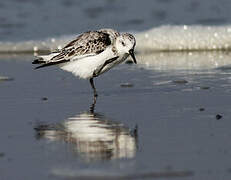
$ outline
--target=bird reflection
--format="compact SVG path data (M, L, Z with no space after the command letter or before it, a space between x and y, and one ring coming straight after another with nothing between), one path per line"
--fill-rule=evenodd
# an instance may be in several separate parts
M77 152L78 156L82 156L86 160L106 160L122 158L130 158L134 157L136 152L137 146L137 127L132 130L120 123L112 121L101 114L94 113L94 107L95 103L94 102L90 109L90 112L85 112L69 118L61 123L51 125L47 124L40 124L35 127L37 139L43 138L47 139L51 141L63 141L67 143L72 145L74 152Z

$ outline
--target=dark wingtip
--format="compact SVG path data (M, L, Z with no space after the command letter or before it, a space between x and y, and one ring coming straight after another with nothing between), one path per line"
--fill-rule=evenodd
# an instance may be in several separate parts
M45 67L59 64L71 61L69 60L64 60L66 59L55 62L50 62L44 63L44 61L42 62L40 62L40 64L43 63L42 65L35 67L35 69L37 69Z
M36 60L32 61L32 64L39 64L44 63L44 62L43 58L37 58L39 59L34 59Z
M33 62L32 60L32 64L41 64L45 62L40 58L41 59L35 59ZM40 67L44 65L42 65L36 67L33 69L37 69L42 68Z
M34 68L35 70L38 69L48 66L51 66L48 64L43 64Z
M32 64L39 64L39 60L35 59L37 60L32 61Z

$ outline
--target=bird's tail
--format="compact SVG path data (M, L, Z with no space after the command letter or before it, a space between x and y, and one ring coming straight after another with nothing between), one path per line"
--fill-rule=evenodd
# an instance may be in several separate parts
M52 53L48 55L38 56L37 59L36 59L31 63L34 64L40 64L40 66L34 68L37 69L42 68L48 66L55 65L63 63L70 61L70 60L61 59L56 61L52 61L52 58L58 55L60 53Z
M50 53L52 54L39 56L38 55L37 59L36 59L31 63L34 64L41 64L49 62L53 57L59 54L60 53Z

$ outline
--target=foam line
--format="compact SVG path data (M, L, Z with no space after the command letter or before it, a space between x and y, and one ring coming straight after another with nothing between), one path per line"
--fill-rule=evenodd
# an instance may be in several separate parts
M137 50L144 52L145 51L197 51L220 50L231 50L231 26L199 26L193 25L195 26L188 26L184 25L182 26L163 26L156 28L143 32L136 34L137 42Z
M161 51L199 51L222 50L231 50L231 25L219 26L206 26L194 25L190 26L184 25L175 26L171 25L166 25L164 26L156 27L146 31L135 33L135 36L137 40L136 52ZM15 53L32 52L47 51L51 51L62 48L66 43L78 35L66 35L61 37L53 38L49 38L42 40L35 40L15 42L0 42L0 53Z

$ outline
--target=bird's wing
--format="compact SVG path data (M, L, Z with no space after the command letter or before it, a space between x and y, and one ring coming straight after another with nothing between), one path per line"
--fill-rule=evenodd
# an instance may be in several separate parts
M72 59L72 57L76 56L80 58L85 57L89 55L95 55L100 53L106 49L110 44L111 46L111 41L108 33L97 31L90 31L84 33L79 36L74 40L69 43L62 49L61 49L59 54L51 58L51 60L52 62L62 60L68 60Z
M94 55L98 54L102 52L109 46L112 44L110 37L110 34L100 31L90 31L84 33L80 35L75 39L66 45L65 47L58 51L52 53L52 54L44 56L41 56L37 59L32 62L34 64L41 64L40 66L36 67L36 69L48 66L59 64L70 61L75 57L75 60Z

